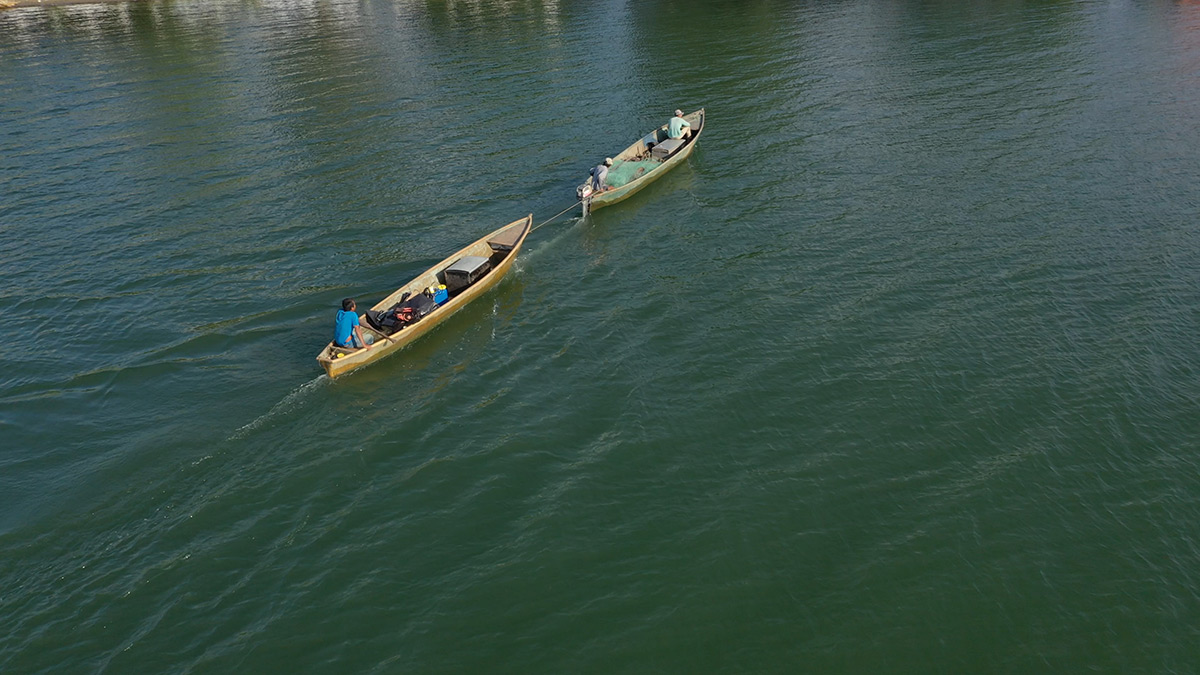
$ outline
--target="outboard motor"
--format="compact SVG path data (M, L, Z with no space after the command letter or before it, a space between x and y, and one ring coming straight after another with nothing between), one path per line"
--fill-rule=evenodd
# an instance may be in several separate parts
M589 181L577 187L576 193L578 198L582 204L583 209L583 213L586 217L590 210L590 200L593 190L590 179Z

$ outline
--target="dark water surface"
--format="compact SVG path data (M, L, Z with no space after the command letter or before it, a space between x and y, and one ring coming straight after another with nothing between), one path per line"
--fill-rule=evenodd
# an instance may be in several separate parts
M0 671L7 673L130 673L1197 672L1200 661L1200 4L1167 1L479 2L182 2L18 10L0 14ZM626 203L539 229L505 283L406 352L333 383L314 362L342 296L375 300L470 240L531 211L539 223L567 205L587 168L662 122L675 107L710 111L706 134L689 162Z

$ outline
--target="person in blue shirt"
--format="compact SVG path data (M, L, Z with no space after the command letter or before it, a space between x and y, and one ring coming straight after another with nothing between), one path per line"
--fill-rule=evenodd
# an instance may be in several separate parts
M672 118L668 121L668 137L671 139L681 139L690 137L691 134L690 123L683 118L682 110L676 109Z
M338 312L335 323L334 345L341 347L355 349L365 347L369 349L373 346L367 343L362 334L360 319L356 312L356 302L351 298L345 298L342 302L342 309Z

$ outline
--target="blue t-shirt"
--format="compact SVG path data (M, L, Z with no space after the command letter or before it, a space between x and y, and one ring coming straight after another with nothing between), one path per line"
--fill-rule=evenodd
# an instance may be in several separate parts
M338 346L351 346L350 339L353 333L353 328L360 325L360 323L357 313L353 311L339 310L336 319L334 341Z

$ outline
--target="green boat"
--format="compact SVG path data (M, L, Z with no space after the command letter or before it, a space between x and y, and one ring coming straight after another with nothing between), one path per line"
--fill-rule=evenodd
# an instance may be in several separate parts
M666 124L643 137L615 156L606 178L606 189L596 192L592 190L590 178L577 188L576 194L582 203L584 213L620 202L636 193L684 161L692 153L705 125L705 110L701 109L683 117L691 124L691 136L685 139L668 139Z

